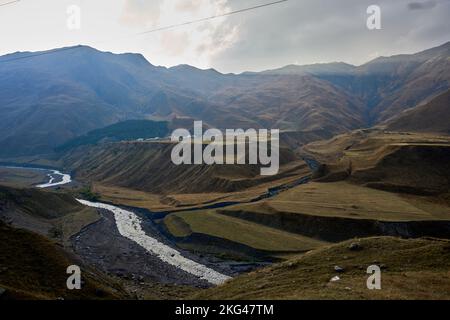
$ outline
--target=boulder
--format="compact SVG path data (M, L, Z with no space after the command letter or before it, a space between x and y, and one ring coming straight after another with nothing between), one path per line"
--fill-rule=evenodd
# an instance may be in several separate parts
M345 271L344 268L341 267L336 265L334 268L335 271L339 273L341 273Z
M336 276L332 278L331 277L330 282L335 282L340 280L340 277L338 276Z
M355 242L353 243L351 243L349 247L349 250L354 251L358 251L362 249L362 247L359 243Z

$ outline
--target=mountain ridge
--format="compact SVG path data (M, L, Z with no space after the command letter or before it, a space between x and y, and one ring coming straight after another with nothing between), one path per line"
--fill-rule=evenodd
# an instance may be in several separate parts
M450 134L450 124L448 120L450 117L450 89L444 93L438 96L426 104L413 108L402 113L387 123L387 129L393 131L424 132L430 132L431 129L436 133Z
M0 157L25 156L52 152L55 147L90 131L130 119L144 119L170 121L177 118L190 118L194 120L203 120L209 127L228 128L277 128L283 131L324 131L330 136L380 123L399 114L404 110L423 104L450 88L450 41L441 46L410 55L403 55L376 59L362 66L356 67L342 63L320 64L298 68L310 68L309 72L281 74L272 73L223 74L213 69L202 70L191 66L183 65L170 68L154 66L143 55L130 53L118 54L103 52L87 46L77 46L35 53L31 59L24 59L30 53L18 53L0 57Z

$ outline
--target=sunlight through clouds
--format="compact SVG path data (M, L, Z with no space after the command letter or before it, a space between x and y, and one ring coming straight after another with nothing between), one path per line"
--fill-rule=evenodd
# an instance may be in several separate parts
M295 63L304 64L338 61L359 65L368 61L378 54L386 56L399 52L412 53L447 42L450 29L450 21L447 13L450 8L450 0L423 1L403 0L394 1L384 0L377 1L383 12L383 30L372 32L366 28L367 8L372 2L368 0L345 0L346 5L342 5L341 1L315 0L291 0L271 6L244 12L239 10L268 3L274 0L40 0L28 0L2 7L0 14L0 55L20 51L39 51L81 44L91 46L97 49L116 53L133 52L143 54L152 64L170 67L181 64L188 64L201 68L213 68L223 72L261 71ZM73 5L81 8L81 28L74 30L67 28L67 8ZM229 12L240 13L187 25L181 24L223 14ZM174 25L178 27L156 32L145 32Z
M238 27L225 25L226 17L221 17L216 19L150 34L139 35L139 41L146 44L149 56L156 59L151 61L158 64L171 66L183 63L191 64L201 68L209 68L211 60L215 54L219 53L232 45L237 38L238 32ZM204 0L187 1L183 0L164 0L154 1L150 4L144 1L136 0L127 0L124 6L121 22L125 25L130 26L144 31L173 25L226 13L232 11L225 0L216 1Z

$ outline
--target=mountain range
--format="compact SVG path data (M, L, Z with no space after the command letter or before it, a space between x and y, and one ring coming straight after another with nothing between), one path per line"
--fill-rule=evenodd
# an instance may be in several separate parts
M21 52L0 57L0 247L0 299L410 299L448 299L450 295L450 91L450 42L416 54L378 58L358 67L341 62L301 66L291 65L278 69L225 75L213 69L202 70L185 64L170 68L154 66L139 54L112 54L81 45L41 52ZM270 155L279 159L279 174L261 177L259 164L228 165L175 165L171 160L174 143L167 138L175 128L192 128L193 120L202 120L205 128L281 128L280 145ZM80 266L83 273L82 290L66 290L68 265ZM376 265L382 270L383 290L367 290L368 269ZM209 290L208 273L228 281Z
M0 158L50 153L66 142L94 130L122 121L133 119L146 119L176 122L181 119L203 120L207 125L222 128L277 128L285 131L309 134L313 132L322 138L329 138L333 135L390 121L408 109L425 104L450 89L450 41L440 46L415 54L378 58L358 67L342 63L319 64L306 66L287 66L283 68L256 73L224 74L212 69L202 70L184 64L170 68L154 66L139 54L116 54L104 52L85 46L78 46L37 53L21 52L0 57Z

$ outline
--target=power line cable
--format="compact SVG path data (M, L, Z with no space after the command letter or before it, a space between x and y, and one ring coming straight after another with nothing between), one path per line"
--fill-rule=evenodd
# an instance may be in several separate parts
M162 31L179 27L197 23L204 22L222 17L230 16L231 15L245 12L258 9L261 8L271 6L285 2L289 1L287 0L281 0L273 2L259 5L242 9L229 12L208 17L190 21L172 25L157 28L139 33L136 35L140 35L147 34Z
M22 1L20 0L13 0L15 1L11 1L4 3L0 3L0 6L4 6L16 3Z
M135 34L136 35L141 35L153 33L157 32L176 28L188 25L207 21L215 19L245 12L279 4L289 1L290 0L281 0L272 2L258 5L229 12L212 16L199 19L171 25L160 27ZM0 63L4 63L13 61L26 59L45 55L58 53L64 51L73 50L82 47L80 44L79 46L56 49L51 50L22 56L9 59L0 59ZM16 0L2 5L10 4L14 2L18 2L22 0Z

